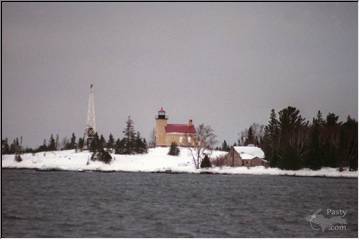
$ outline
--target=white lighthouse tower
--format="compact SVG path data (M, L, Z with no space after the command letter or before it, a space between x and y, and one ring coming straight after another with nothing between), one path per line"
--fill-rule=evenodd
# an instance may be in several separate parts
M96 131L95 112L94 92L94 87L92 83L90 86L90 91L88 103L88 109L86 126L84 136L85 145L88 149L90 145L93 138L94 138Z

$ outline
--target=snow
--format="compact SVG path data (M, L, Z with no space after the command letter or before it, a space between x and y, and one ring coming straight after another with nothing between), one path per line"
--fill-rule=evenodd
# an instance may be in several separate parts
M345 170L347 171L340 172L335 168L323 168L319 170L304 169L298 170L283 170L276 168L266 168L263 166L257 166L255 167L249 167L251 168L243 167L223 167L221 168L217 167L212 169L212 172L222 174L242 174L265 175L277 175L300 176L309 176L316 177L314 176L333 177L358 177L358 171L351 171Z
M235 151L237 151L240 155L242 159L252 159L256 157L263 159L264 159L265 155L261 148L253 146L254 145L249 145L247 146L236 146L234 147Z
M242 159L246 160L250 160L255 158L256 157L250 154L242 153L244 154L240 154L241 158Z
M309 169L305 169L294 171L282 170L275 168L266 168L262 166L248 168L246 167L217 167L201 170L195 169L189 148L180 148L180 152L179 156L172 156L168 155L169 147L158 147L156 148L150 148L148 154L126 155L122 155L112 154L113 158L111 163L107 164L97 161L93 161L89 160L91 155L88 151L78 152L72 150L48 152L40 152L33 155L30 153L22 155L23 161L17 163L14 159L14 155L2 155L2 168L24 168L46 170L59 170L82 171L119 171L142 172L172 172L195 173L207 172L221 174L244 174L267 175L283 175L306 176L352 177L358 177L358 171L346 171L340 172L333 168L322 168L321 170L315 171ZM210 159L222 156L228 153L221 151L212 151L209 155Z

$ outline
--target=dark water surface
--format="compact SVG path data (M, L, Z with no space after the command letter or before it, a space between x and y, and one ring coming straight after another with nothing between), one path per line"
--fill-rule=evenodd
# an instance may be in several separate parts
M69 172L63 171L45 172L25 170L2 169L2 237L9 237L357 237L358 221L357 179L240 175L166 174L146 173L135 173ZM305 219L307 215L314 213L320 207L325 215L326 208L347 210L345 218L347 222L346 229L334 231L313 230Z

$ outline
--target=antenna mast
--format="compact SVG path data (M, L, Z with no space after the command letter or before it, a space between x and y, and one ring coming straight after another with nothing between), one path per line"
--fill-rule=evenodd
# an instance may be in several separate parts
M90 92L89 96L88 105L87 119L85 131L84 136L84 138L87 148L89 148L92 141L95 135L96 131L95 111L94 89L94 88L93 84L90 84Z

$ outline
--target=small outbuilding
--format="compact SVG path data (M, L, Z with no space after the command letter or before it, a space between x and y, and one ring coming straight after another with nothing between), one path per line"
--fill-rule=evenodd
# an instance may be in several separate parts
M261 148L251 145L247 145L249 146L237 146L231 147L229 153L222 157L215 160L214 164L218 166L230 166L235 167L244 166L248 167L259 166L263 166L267 167L269 166L268 161L264 160L265 155Z

